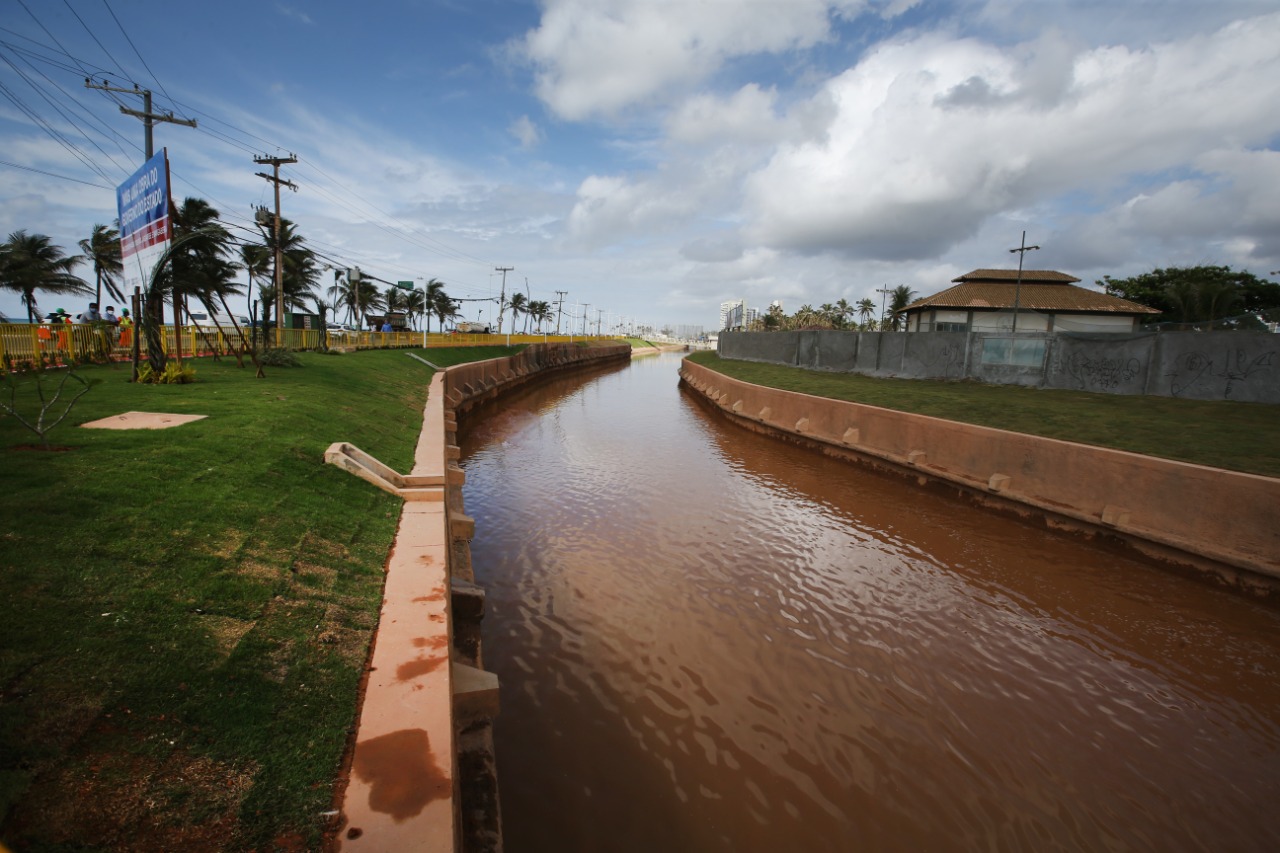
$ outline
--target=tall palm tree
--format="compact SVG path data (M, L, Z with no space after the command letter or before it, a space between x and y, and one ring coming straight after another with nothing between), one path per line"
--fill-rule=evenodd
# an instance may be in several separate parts
M536 323L535 333L541 333L543 323L548 321L552 315L551 307L548 301L530 301L528 308L527 315Z
M427 312L427 300L423 290L415 289L404 293L404 303L405 309L414 328L418 328L417 319ZM429 314L427 315L429 325Z
M876 308L874 301L869 298L865 298L856 303L856 310L864 328L868 325L872 316L874 315Z
M892 331L899 331L905 322L905 308L914 301L916 294L906 285L899 285L890 292L890 319Z
M430 328L430 321L436 302L444 292L444 283L434 278L432 278L426 282L423 294L423 311L425 312L426 330L429 334Z
M387 312L405 312L406 292L392 286L388 286L383 295L383 299Z
M845 298L841 298L836 302L837 318L836 328L844 329L849 318L851 318L855 312L855 308Z
M219 211L202 199L188 196L173 214L173 246L169 264L162 269L157 276L162 295L167 294L174 300L175 310L186 297L194 297L205 303L218 294L225 296L239 292L234 280L238 267L231 259L233 241L231 235L219 220Z
M266 279L270 275L271 265L271 259L270 252L267 247L259 244L243 244L240 251L240 261L249 278L249 288L252 293L257 279Z
M459 316L456 303L441 289L434 298L428 309L430 312L435 314L439 320L441 330L443 331L446 320L452 318Z
M79 241L82 257L93 264L96 281L96 302L101 306L102 298L102 291L105 284L109 295L116 301L124 303L127 298L117 283L123 271L119 233L116 228L95 223L90 237Z
M70 272L82 261L80 256L67 256L61 247L53 244L49 236L37 234L29 234L23 229L10 234L7 242L0 247L0 287L20 293L22 302L27 308L29 322L36 323L39 310L35 295L37 291L58 294L90 295L93 291L88 284Z
M516 292L511 295L507 302L507 307L510 308L512 315L512 331L514 332L520 314L524 313L528 304L527 297L522 293ZM500 335L503 329L498 329Z

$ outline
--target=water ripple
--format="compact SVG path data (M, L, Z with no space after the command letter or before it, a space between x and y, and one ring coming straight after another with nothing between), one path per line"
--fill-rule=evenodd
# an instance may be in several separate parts
M1276 610L1131 559L1108 548L983 513L886 477L725 426L676 389L672 359L651 359L599 378L559 381L463 425L467 508L478 521L472 560L488 595L484 654L504 685L496 732L508 850L884 850L1271 849L1280 848L1280 819L1265 804L1280 788L1280 625Z

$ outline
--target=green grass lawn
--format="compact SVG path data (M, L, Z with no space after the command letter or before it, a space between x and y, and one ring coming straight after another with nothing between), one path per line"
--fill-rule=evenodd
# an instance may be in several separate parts
M265 380L227 360L196 360L197 383L177 386L130 385L126 366L91 366L79 373L99 381L49 438L58 451L21 449L37 440L11 417L0 417L0 839L14 850L314 849L319 843L344 747L355 716L358 685L381 599L383 571L402 501L322 462L326 446L347 439L402 472L411 466L432 369L397 350L334 355L301 353L302 368L267 368ZM205 414L207 419L168 430L87 430L78 424L129 411ZM519 348L431 349L426 357L441 366L512 353ZM25 377L17 399L31 401L32 385Z
M962 382L874 378L856 374L805 370L801 368L722 359L715 352L697 352L688 358L722 374L755 384L1012 431L1055 438L1274 477L1280 476L1280 406L1222 401L1197 401L1151 396L1126 396Z

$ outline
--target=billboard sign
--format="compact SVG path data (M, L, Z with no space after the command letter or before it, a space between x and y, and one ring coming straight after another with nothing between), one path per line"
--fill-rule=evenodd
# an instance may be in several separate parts
M124 283L128 292L135 286L146 289L153 269L168 248L172 232L170 213L170 197L167 149L163 149L118 187L117 196Z

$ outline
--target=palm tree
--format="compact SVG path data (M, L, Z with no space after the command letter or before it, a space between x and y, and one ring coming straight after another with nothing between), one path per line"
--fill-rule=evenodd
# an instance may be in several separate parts
M527 297L522 293L516 292L507 300L507 305L510 309L512 314L512 331L514 332L520 314L526 311L528 304ZM501 326L498 331L500 335L502 332Z
M905 321L905 308L914 301L916 293L906 285L898 285L890 294L890 323L893 331L898 331Z
M117 283L123 271L119 233L114 227L95 224L90 237L79 241L82 257L93 264L96 281L96 302L101 306L103 285L114 300L123 303L127 299Z
M238 267L229 258L233 241L231 235L219 220L219 212L203 199L188 196L173 214L173 247L169 264L158 273L157 282L160 288L160 299L165 292L173 298L176 313L184 298L193 296L206 304L214 295L227 295L239 292L233 280Z
M838 317L837 328L844 329L849 318L855 313L855 308L844 298L840 298L836 304L836 309L838 313Z
M88 284L70 272L82 259L78 256L67 256L62 248L53 244L47 235L28 234L24 229L10 234L7 242L0 247L0 287L20 293L22 302L27 308L29 323L37 322L39 311L35 295L36 291L58 294L91 295L92 291Z
M421 290L415 289L404 293L404 305L410 319L415 329L418 328L417 323L417 318L423 315L427 310L427 302L425 293Z
M552 314L549 303L545 301L530 301L526 311L527 317L533 320L536 324L535 333L541 333L541 325L548 320Z
M459 316L456 303L441 289L436 295L428 310L436 315L440 322L440 327L443 332L445 320Z
M404 312L406 303L406 292L399 289L393 286L388 286L383 295L383 299L387 313L396 312Z
M868 326L871 318L874 314L876 309L874 302L869 298L864 298L857 303L856 310L864 328Z
M434 278L432 278L426 282L422 295L423 299L422 309L425 314L426 330L429 334L430 319L437 301L444 292L444 283Z

